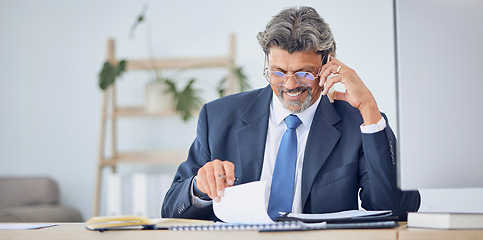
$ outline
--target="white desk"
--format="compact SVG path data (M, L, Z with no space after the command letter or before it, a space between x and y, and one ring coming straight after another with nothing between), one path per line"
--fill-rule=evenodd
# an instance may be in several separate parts
M236 240L240 239L259 240L307 240L354 239L383 240L397 240L398 229L383 229L337 230L307 231L299 232L274 232L260 233L257 231L180 231L158 230L122 230L99 232L86 230L84 223L62 223L57 226L53 227L35 230L0 230L0 239L10 240L19 239L25 240L32 239L47 239L45 240L68 239L72 240L81 239L111 239L116 240L131 239L182 240L188 239L197 240Z
M260 233L257 231L179 231L157 230L121 230L100 232L85 230L85 223L62 223L55 227L33 230L0 230L0 240L11 240L20 239L24 240L35 239L45 239L47 240L66 239L74 240L79 239L109 239L117 240L130 239L183 240L187 239L198 240L224 240L231 239L236 240L240 239L259 240L328 240L332 239L337 240L355 239L386 240L444 239L483 239L483 230L439 230L425 229L407 228L405 222L401 222L400 228L388 229L372 229L350 230L326 230L295 232L278 232Z

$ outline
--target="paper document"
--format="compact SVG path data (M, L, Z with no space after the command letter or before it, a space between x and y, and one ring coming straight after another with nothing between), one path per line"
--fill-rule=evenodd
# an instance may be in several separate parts
M216 216L221 220L225 222L232 223L254 224L261 223L274 223L267 213L266 198L266 181L256 181L231 187L225 189L224 195L219 202L213 201L213 209Z
M39 224L21 223L9 223L5 224L0 224L0 230L20 230L37 229L55 226L57 226L57 224Z
M337 212L333 213L319 214L310 214L294 213L290 213L289 212L288 217L292 217L304 219L322 219L326 220L341 219L345 218L364 217L375 216L388 215L388 217L392 213L390 210L376 211L354 210L349 210L347 211Z

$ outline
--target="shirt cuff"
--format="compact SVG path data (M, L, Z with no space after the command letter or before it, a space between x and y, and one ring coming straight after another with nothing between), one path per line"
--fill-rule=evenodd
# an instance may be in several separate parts
M386 127L386 121L384 117L380 117L382 118L376 123L378 124L373 124L365 126L361 125L360 128L362 133L364 133L369 134L378 132L384 130Z
M192 202L193 205L200 208L206 207L212 204L212 200L204 200L198 197L194 194L195 188L194 186L196 179L197 176L196 175L193 179L193 180L190 185L190 194Z

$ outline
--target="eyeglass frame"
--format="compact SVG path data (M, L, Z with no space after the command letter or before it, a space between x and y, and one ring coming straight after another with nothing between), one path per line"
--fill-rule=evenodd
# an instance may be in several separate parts
M325 64L324 61L328 55L323 53L326 51L322 51L321 56L322 54L322 62L320 67L315 77L313 74L314 73L301 71L302 72L295 72L294 74L288 75L282 72L278 71L271 71L272 72L278 72L282 73L285 77L285 80L280 84L273 84L270 80L270 75L268 74L270 71L269 69L270 65L268 54L269 53L265 54L264 67L263 75L268 82L272 85L279 86L284 86L287 81L289 77L293 77L297 84L300 86L306 87L312 85L312 84L316 79L320 77L320 72L323 65ZM307 80L312 82L309 85L301 84L301 81L296 81L295 77L298 73L306 73L312 75L314 78L314 80ZM267 68L267 62L269 66Z

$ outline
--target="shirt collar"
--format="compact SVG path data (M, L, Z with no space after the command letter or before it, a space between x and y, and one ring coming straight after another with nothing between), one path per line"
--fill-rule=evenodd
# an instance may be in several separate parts
M273 92L273 94L271 106L272 115L274 118L275 122L277 125L281 124L288 115L292 114L298 116L305 128L310 128L312 121L318 106L322 97L319 94L319 97L315 103L305 110L299 113L295 113L295 114L283 107L283 106L277 95Z

